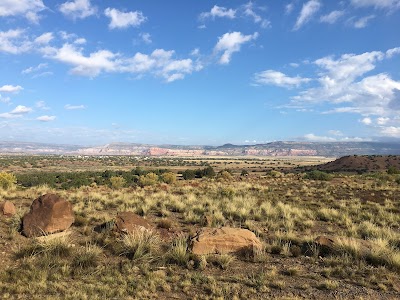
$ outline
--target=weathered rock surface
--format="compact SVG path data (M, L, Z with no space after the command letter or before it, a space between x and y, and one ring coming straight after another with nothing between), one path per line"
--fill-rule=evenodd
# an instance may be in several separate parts
M16 209L13 203L9 201L5 201L0 203L0 214L10 217L16 214Z
M23 232L25 236L30 237L40 236L42 235L54 233L68 229L74 221L74 216L71 203L64 199L54 194L45 194L34 200L30 208L30 210L23 218Z
M362 255L368 254L372 249L378 246L371 241L354 238L335 236L318 236L315 240L315 242L319 247L321 251L321 255L326 255L326 254L339 252L343 249L348 248L354 248L358 249L359 253Z
M140 216L132 212L119 212L116 218L115 224L115 228L117 231L127 233L137 231L137 230L141 230L152 229L153 227L147 220Z
M255 235L254 233L246 229L225 227L219 228L206 228L201 229L192 240L192 252L197 255L214 254L238 253L242 252L251 251L253 252L256 249L261 249L262 245L260 241Z

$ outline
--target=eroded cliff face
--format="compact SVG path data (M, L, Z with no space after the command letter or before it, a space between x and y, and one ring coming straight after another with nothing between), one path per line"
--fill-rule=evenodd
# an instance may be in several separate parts
M236 145L228 144L221 146L197 146L163 145L133 144L127 143L116 143L93 147L84 147L69 145L46 144L34 143L8 142L0 142L0 153L11 154L45 154L88 155L120 155L143 156L177 156L184 157L207 156L314 156L337 157L349 155L400 155L400 143L349 142L335 142L327 143L305 142L273 142L265 144L253 145Z

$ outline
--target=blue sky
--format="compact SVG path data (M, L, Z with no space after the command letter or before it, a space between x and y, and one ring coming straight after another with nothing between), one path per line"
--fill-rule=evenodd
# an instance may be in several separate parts
M349 0L339 1L317 0L257 1L135 0L62 0L0 0L0 141L26 141L91 145L115 142L130 142L159 144L218 145L226 143L249 144L283 140L326 141L375 141L400 140L400 0Z

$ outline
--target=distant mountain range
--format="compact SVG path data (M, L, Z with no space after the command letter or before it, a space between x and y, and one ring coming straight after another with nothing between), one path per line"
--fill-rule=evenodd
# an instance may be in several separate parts
M125 143L114 143L101 146L89 147L69 145L52 144L21 142L0 142L0 154L42 154L77 155L122 155L145 156L185 156L189 157L200 156L315 156L338 157L349 155L400 155L400 143L362 142L331 142L327 143L315 142L296 142L288 141L284 142L280 141L263 144L249 145L239 145L227 144L220 146L191 146L169 145L156 145Z

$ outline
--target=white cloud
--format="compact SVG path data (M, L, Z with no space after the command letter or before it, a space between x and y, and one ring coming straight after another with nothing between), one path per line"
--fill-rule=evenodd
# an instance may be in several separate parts
M48 110L51 108L47 106L45 102L46 101L41 100L39 101L37 101L35 105L38 108L44 110Z
M313 81L317 83L314 87L300 91L296 96L292 97L292 105L307 107L324 103L332 107L323 113L351 113L363 115L363 124L370 125L374 122L371 116L377 116L377 121L381 122L387 118L398 115L400 110L400 81L393 80L390 75L385 73L371 74L367 74L375 69L377 64L381 61L387 58L386 52L374 51L357 55L353 54L345 54L337 58L331 56L318 59L313 63L320 69L316 77Z
M343 133L341 131L337 130L330 130L327 132L331 135L338 136L343 136Z
M11 85L4 85L0 87L0 92L14 93L18 93L20 91L24 89L20 86L19 85L15 86Z
M371 125L372 123L372 119L368 117L364 117L366 118L363 118L360 122L366 125Z
M383 134L385 136L397 138L400 138L400 127L390 126L386 127L381 127L380 130L381 134Z
M234 19L235 18L236 10L230 9L228 9L224 7L220 7L216 5L210 10L212 11L208 12L204 12L200 14L200 19L212 18L214 19L217 17L225 17L230 19Z
M68 104L64 106L64 109L69 110L79 110L86 109L86 106L84 105L72 105Z
M304 4L303 5L303 6L299 16L298 17L296 23L293 30L297 30L301 28L302 26L310 21L314 15L318 12L321 7L321 3L317 0L311 0Z
M54 121L56 118L56 116L52 116L45 115L41 116L40 116L35 119L42 122L47 122Z
M19 115L8 113L1 113L0 116L0 118L8 119L19 118L22 116L20 115Z
M10 119L22 117L22 115L26 114L32 111L32 108L21 105L19 105L10 112L8 112L0 114L0 118Z
M97 8L93 6L92 5L90 1L91 0L75 0L73 1L66 2L62 4L61 4L59 8L60 12L64 14L66 16L70 17L74 19L83 19L92 15L96 14L97 10Z
M34 42L38 44L48 44L54 37L52 32L48 32L46 33L45 33L36 38L35 38Z
M13 29L15 30L1 31L0 32L0 52L4 52L12 54L18 54L23 53L28 51L32 49L32 44L27 38L24 34L24 30L20 29Z
M38 14L40 12L46 8L42 0L2 0L0 3L0 17L4 17L23 16L33 23L38 23L40 18Z
M250 41L257 39L258 33L256 32L251 35L244 35L240 32L232 32L226 33L220 37L214 49L214 53L218 54L222 52L222 54L219 60L219 64L229 64L232 54L240 51L241 45Z
M393 48L386 51L386 56L387 58L391 58L396 55L400 54L400 47L395 47L397 48Z
M386 125L390 120L390 118L384 117L379 117L378 119L377 117L376 123L379 125Z
M79 45L87 44L85 43L87 42L85 38L78 38L72 43Z
M336 23L338 19L342 17L345 13L344 11L340 11L336 10L326 15L321 16L320 18L320 22L332 24Z
M390 10L399 9L400 7L400 0L351 0L351 2L354 6L359 7L373 7L377 9L392 9Z
M140 36L144 43L149 44L153 43L152 42L151 35L148 33L141 33Z
M333 142L337 141L337 139L330 137L322 136L318 136L312 133L308 133L310 134L306 134L304 137L306 140L314 142Z
M45 56L74 66L71 71L72 74L86 76L90 77L94 77L98 76L102 72L116 72L116 67L118 55L111 52L107 50L99 50L92 53L87 57L82 54L83 49L79 48L74 45L66 43L60 49L50 47L43 49Z
M311 81L311 79L307 78L303 78L298 76L294 77L290 77L280 72L272 70L265 70L267 71L260 72L255 74L255 81L257 84L268 85L274 85L282 87L290 88L295 87L299 87L301 84L306 83Z
M304 137L307 141L316 142L359 142L370 141L372 140L368 138L352 137L346 137L336 138L324 136L319 136L312 133L308 134L307 133Z
M294 8L294 3L289 3L285 5L285 14L289 15L290 14L293 12Z
M117 9L113 8L106 8L104 12L105 15L111 19L109 26L110 29L121 29L129 27L129 26L136 27L143 23L147 19L143 14L143 13L139 11L127 12L123 12Z
M252 18L255 23L260 25L262 28L266 28L270 26L270 24L271 24L269 20L263 18L255 12L255 10L253 2L248 2L248 3L244 5L244 15Z
M363 17L355 21L354 20L353 26L358 29L364 28L368 25L369 21L370 21L376 17L373 15L368 15L370 16Z
M18 105L15 109L10 112L10 114L12 114L19 115L28 113L32 111L32 108L21 105Z
M147 73L163 78L168 82L184 78L186 74L190 74L195 71L202 70L202 65L200 61L193 62L191 59L174 59L175 51L167 51L163 49L156 49L149 55L138 52L132 57L124 57L120 54L105 50L101 50L91 53L86 57L83 53L83 49L71 44L66 43L61 48L47 47L44 51L45 56L74 66L70 72L75 75L95 77L103 73L128 73L140 75L144 75Z
M11 102L11 98L9 97L3 97L0 93L0 102L8 104L12 103Z

